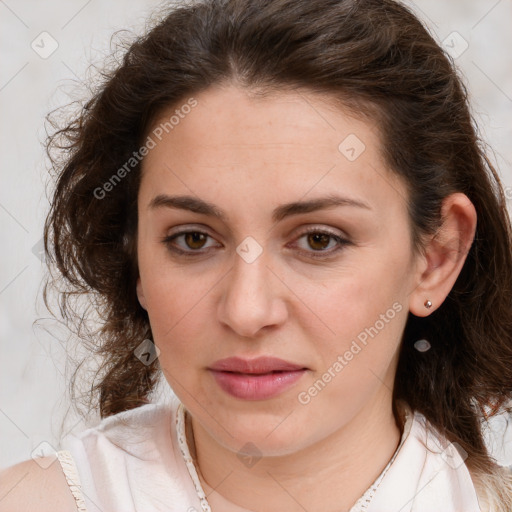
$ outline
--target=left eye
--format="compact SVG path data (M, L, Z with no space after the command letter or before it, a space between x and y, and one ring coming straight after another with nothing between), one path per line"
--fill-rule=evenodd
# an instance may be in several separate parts
M305 238L309 247L313 248L313 251L306 251L310 257L317 258L328 257L342 249L344 246L349 245L350 242L331 232L319 230L309 230L299 236L298 240ZM334 241L334 250L329 250L329 241ZM332 245L330 249L333 249Z

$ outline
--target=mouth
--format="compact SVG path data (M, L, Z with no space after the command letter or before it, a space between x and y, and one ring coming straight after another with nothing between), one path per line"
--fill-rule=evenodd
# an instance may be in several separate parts
M216 382L223 391L236 398L246 400L263 400L272 398L291 388L308 370L306 367L271 357L262 357L250 360L234 357L218 361L208 368Z

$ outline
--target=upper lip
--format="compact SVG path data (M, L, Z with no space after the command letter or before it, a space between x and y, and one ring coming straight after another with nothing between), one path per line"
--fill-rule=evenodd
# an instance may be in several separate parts
M232 357L219 360L209 367L209 370L249 374L262 374L277 371L295 371L305 369L302 365L294 364L278 358L264 356L253 359L244 359L237 357Z

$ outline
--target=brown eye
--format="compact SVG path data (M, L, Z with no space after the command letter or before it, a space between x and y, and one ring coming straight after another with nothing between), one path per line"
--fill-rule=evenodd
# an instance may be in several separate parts
M200 232L188 232L183 234L185 242L188 248L193 249L201 249L205 242L208 235Z
M307 237L310 247L316 250L323 250L327 247L332 236L322 233L311 233L307 235Z
M183 231L166 237L161 240L164 245L172 252L181 255L196 256L206 253L211 247L205 245L209 238L213 240L211 236L206 233L199 231Z
M305 247L298 244L301 252L312 258L328 258L333 256L346 246L351 245L351 242L334 233L317 229L310 229L299 236L298 240L306 239Z

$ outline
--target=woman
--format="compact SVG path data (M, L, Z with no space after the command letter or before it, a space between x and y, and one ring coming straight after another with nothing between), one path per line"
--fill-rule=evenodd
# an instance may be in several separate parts
M92 391L103 421L68 442L48 470L30 470L35 463L24 462L4 473L5 490L30 473L2 503L18 511L28 507L36 492L38 509L272 511L511 511L512 477L490 457L482 436L483 421L505 408L512 395L512 232L499 179L480 146L468 109L466 92L449 60L409 9L392 0L203 0L174 10L145 36L135 41L78 117L49 140L49 148L64 148L64 160L54 160L58 180L45 230L47 252L64 281L60 307L67 321L78 320L79 334L103 363ZM86 295L102 319L99 332L84 332L75 296ZM168 405L149 403L160 374L178 397Z

